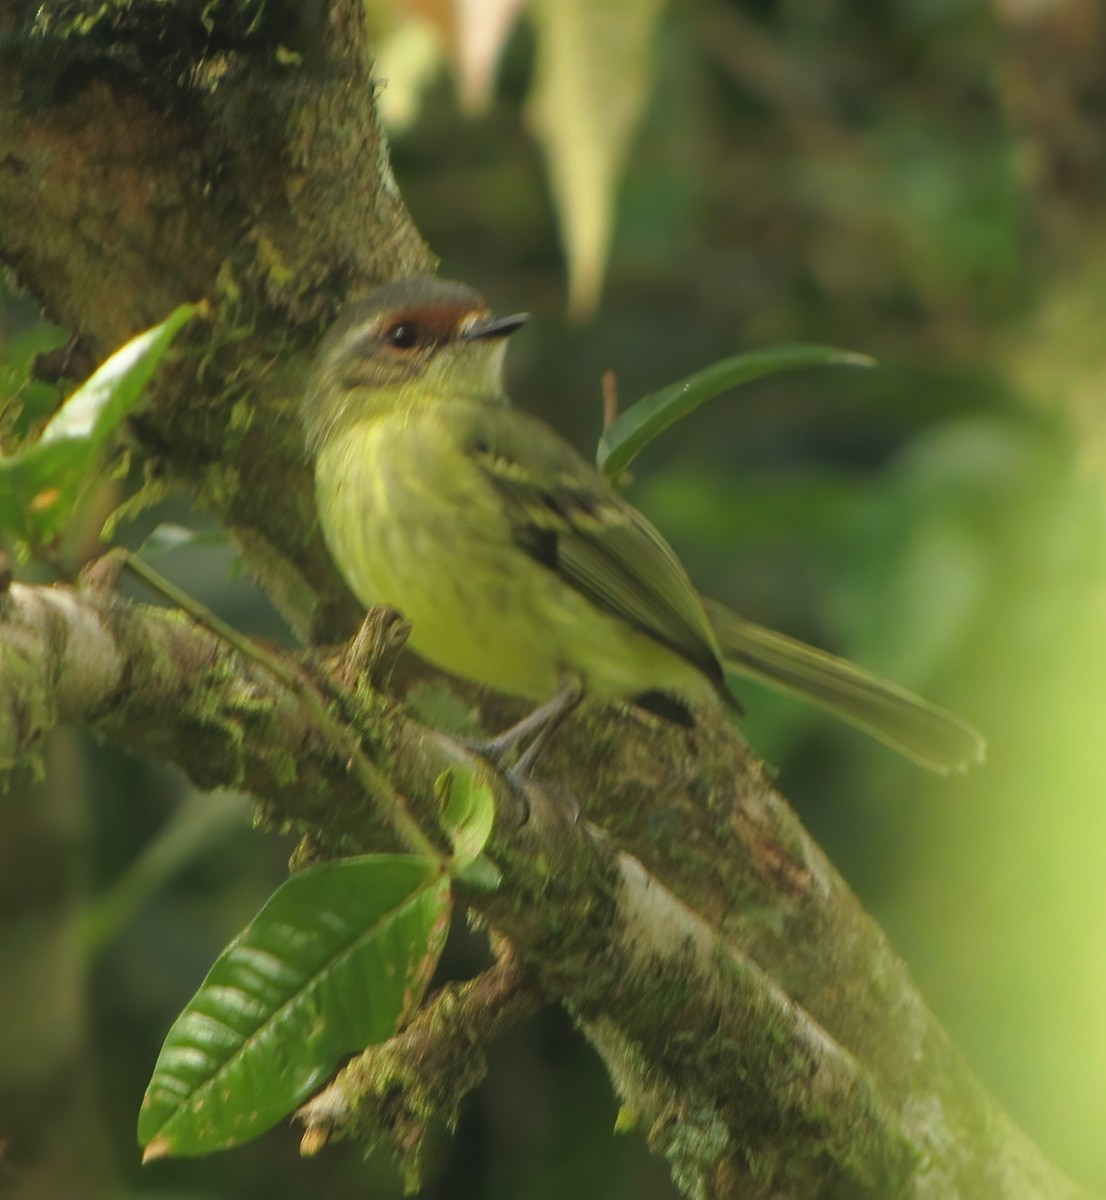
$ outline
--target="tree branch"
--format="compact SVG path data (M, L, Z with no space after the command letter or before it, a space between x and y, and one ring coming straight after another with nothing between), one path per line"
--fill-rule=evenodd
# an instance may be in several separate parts
M331 1084L301 1108L297 1116L305 1125L300 1151L313 1156L332 1138L355 1137L373 1146L386 1143L401 1166L407 1191L416 1190L421 1181L421 1155L425 1137L432 1123L454 1129L462 1102L487 1074L486 1046L537 1011L542 1001L541 994L509 954L474 979L461 984L447 984L428 1001L406 1029L382 1045L372 1046L344 1067Z
M1074 1197L1079 1194L998 1111L951 1050L888 950L882 965L866 960L847 976L831 955L840 994L885 1006L900 1019L882 1022L875 1062L856 1055L771 977L781 962L756 961L738 938L689 909L607 834L576 820L576 807L557 791L530 784L519 806L516 784L498 776L459 746L388 709L365 686L335 696L369 752L428 829L437 824L436 778L449 765L484 773L496 791L499 817L488 851L504 876L500 890L468 899L514 945L518 961L547 995L565 1003L604 1060L631 1120L667 1158L682 1189L694 1196L759 1195L885 1197ZM175 612L131 605L105 589L33 588L15 584L0 603L0 639L6 666L0 691L0 762L11 764L34 749L54 720L87 717L97 729L181 764L209 786L217 783L254 790L272 817L364 849L377 846L386 829L351 779L343 747L334 747L284 684ZM791 817L789 851L773 846L776 913L795 905L795 878L810 878L825 923L844 941L880 942L873 927ZM782 801L761 784L738 804L736 827L760 827L763 811L786 815ZM821 947L796 943L787 952L792 977L802 978L799 962L820 981L815 996L830 987ZM905 1079L882 1080L879 1058L916 1056L923 1052ZM748 859L731 870L763 886L762 863ZM357 1118L388 1136L388 1114L359 1110ZM589 721L626 727L632 719L592 710ZM737 745L724 725L708 731L712 740ZM424 1113L427 1093L415 1091L404 1102ZM412 1089L428 1083L415 1069L406 1076ZM435 1115L449 1122L456 1095ZM945 1049L935 1069L932 1046Z

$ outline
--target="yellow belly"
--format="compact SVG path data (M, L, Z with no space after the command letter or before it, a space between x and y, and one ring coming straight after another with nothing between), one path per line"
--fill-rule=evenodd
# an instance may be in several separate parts
M491 486L437 425L396 416L358 425L323 448L317 466L319 512L326 541L346 580L365 606L383 603L398 609L413 622L411 644L422 656L446 670L505 692L538 699L552 695L567 682L578 682L601 694L626 696L653 689L671 689L693 698L714 699L713 689L698 671L662 644L600 610L548 568L530 558L517 546Z

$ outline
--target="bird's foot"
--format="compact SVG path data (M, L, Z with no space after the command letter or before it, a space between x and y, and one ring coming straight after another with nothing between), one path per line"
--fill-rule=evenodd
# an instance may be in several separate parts
M512 769L512 773L524 777L530 774L538 758L564 720L580 702L583 693L576 687L565 687L550 700L542 704L515 724L491 739L481 740L463 739L463 744L469 749L499 766L529 738L533 739Z

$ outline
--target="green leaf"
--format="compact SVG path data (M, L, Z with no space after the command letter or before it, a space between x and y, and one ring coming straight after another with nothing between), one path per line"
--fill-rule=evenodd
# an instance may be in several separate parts
M108 437L135 405L143 389L179 329L200 310L201 305L182 305L159 325L134 338L110 357L64 404L46 426L37 442L13 455L0 459L0 528L35 546L60 532Z
M97 449L133 407L179 329L199 311L199 305L180 305L165 321L130 340L99 367L93 374L66 402L45 429L39 444L47 445L74 439L88 441Z
M41 322L6 342L0 361L0 405L6 405L17 400L27 419L36 420L45 415L44 405L57 399L58 386L31 379L31 373L35 356L64 346L69 337L64 330L46 322Z
M196 1155L237 1145L263 1132L301 1102L329 1075L339 1057L391 1036L420 1002L438 958L448 926L450 886L435 862L407 856L374 855L333 861L295 874L278 889L248 927L221 954L202 985L169 1032L147 1089L138 1123L139 1142L146 1147L144 1161L168 1155Z
M789 370L822 365L874 366L874 360L866 355L819 345L795 344L735 356L720 361L641 399L618 416L603 433L597 451L597 464L610 479L615 479L651 441L677 421L691 413L706 401L742 383Z
M67 333L59 327L44 321L7 340L3 347L3 355L0 361L0 399L9 399L21 388L29 376L34 359L38 355L64 346L68 339Z
M530 9L537 36L533 91L529 106L530 120L545 155L569 266L569 311L584 316L595 308L602 284L612 230L616 189L633 136L645 106L652 76L650 58L663 0L535 0Z
M495 815L494 797L488 785L478 783L471 772L458 769L451 769L441 773L436 782L436 792L442 804L440 820L453 845L453 864L456 872L462 872L473 865L480 856L492 831Z

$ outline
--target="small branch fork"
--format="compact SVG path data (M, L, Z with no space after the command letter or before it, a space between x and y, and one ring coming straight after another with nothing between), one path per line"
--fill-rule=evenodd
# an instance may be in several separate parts
M476 978L460 984L448 984L430 998L406 1029L382 1045L372 1046L345 1066L330 1085L300 1109L296 1117L305 1125L300 1152L314 1156L331 1139L355 1137L371 1146L386 1144L399 1164L408 1190L417 1188L421 1175L421 1155L427 1131L435 1124L454 1129L462 1101L486 1077L488 1045L539 1010L542 994L503 944L503 957Z
M393 827L400 842L413 853L437 862L443 874L447 870L444 858L408 810L404 799L366 756L363 747L352 731L327 708L314 683L293 663L244 636L151 567L143 558L126 550L114 550L106 557L121 556L127 568L170 602L242 656L269 671L285 687L296 694L312 720L326 735L334 750L341 750L364 792ZM342 671L349 680L363 663L371 677L381 678L390 668L405 642L409 624L387 618L388 610L374 609L345 655Z

